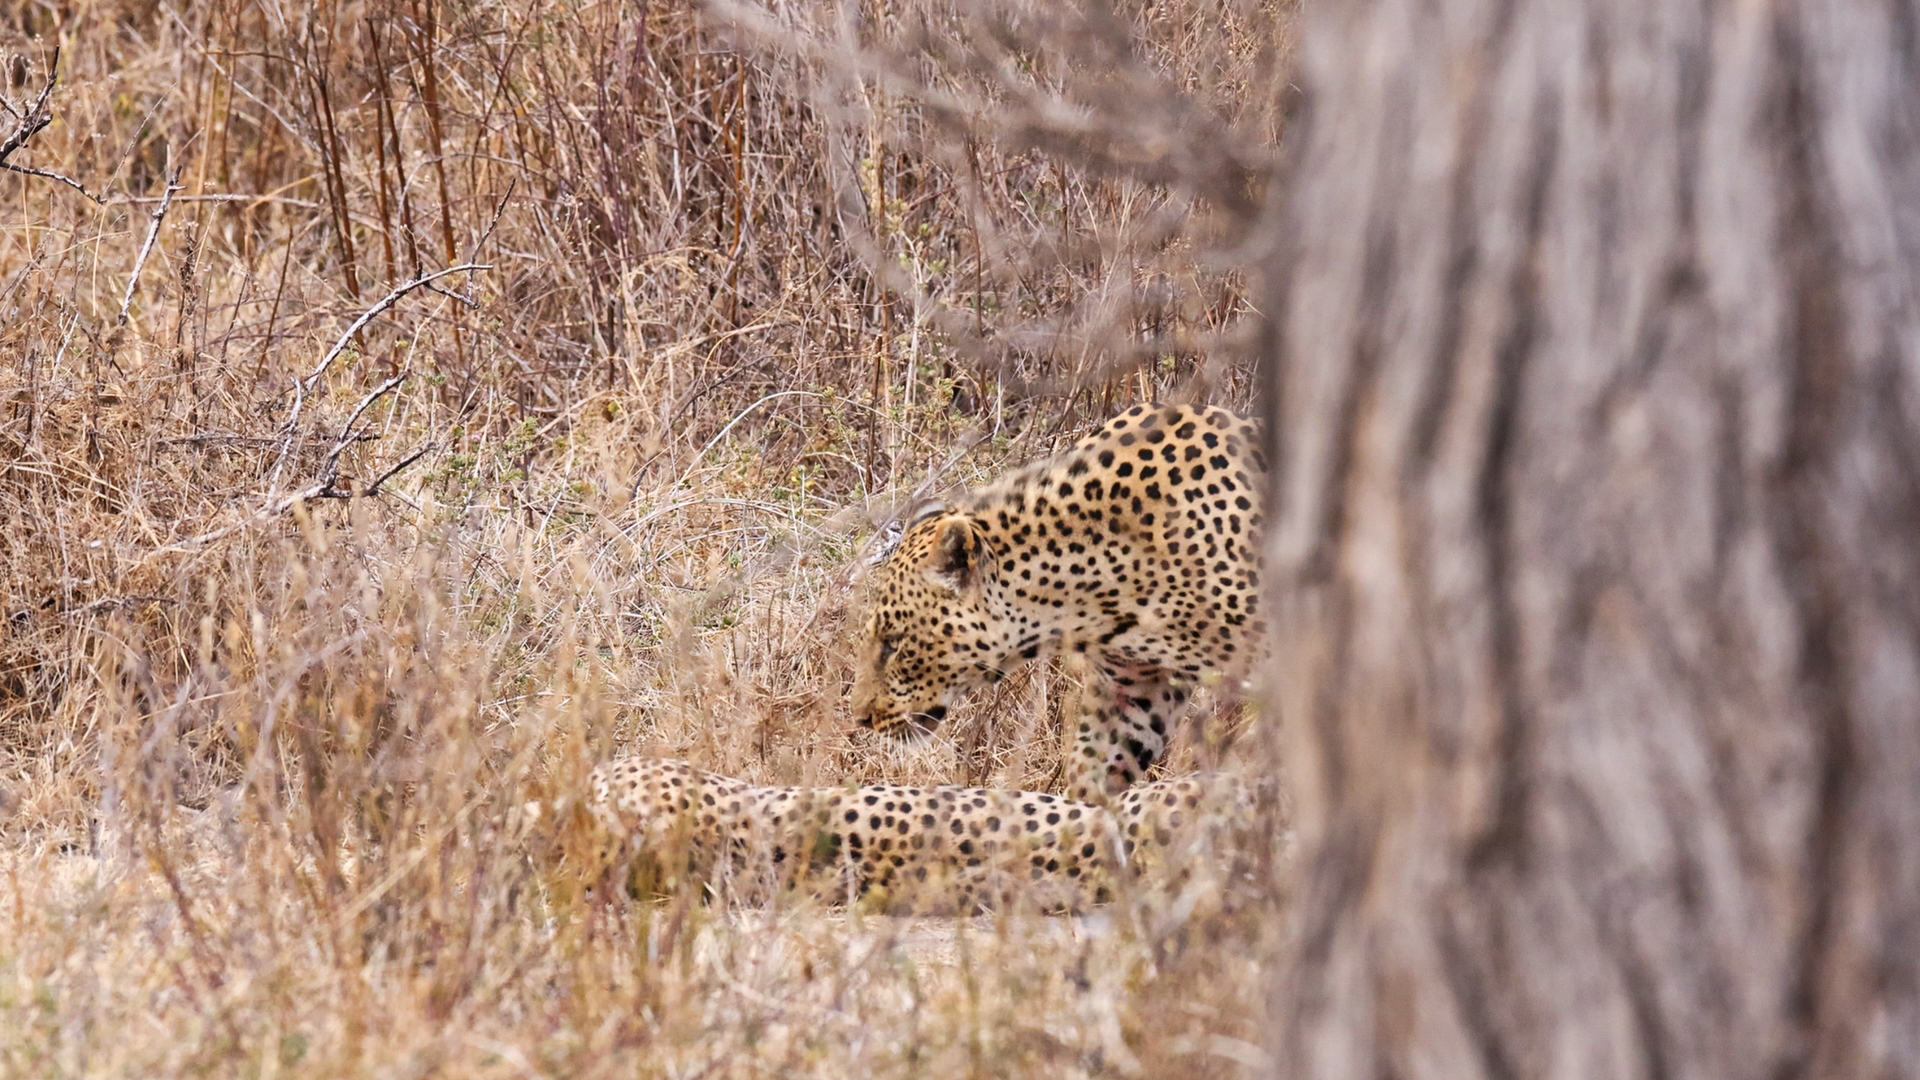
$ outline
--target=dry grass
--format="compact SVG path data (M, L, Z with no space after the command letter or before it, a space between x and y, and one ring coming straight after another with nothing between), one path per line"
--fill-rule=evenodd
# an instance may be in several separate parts
M924 24L964 26L982 13L885 10L773 51L764 25L723 32L685 8L606 3L79 3L15 5L0 31L6 101L24 110L61 45L52 123L9 161L69 175L104 201L42 176L0 179L0 1075L1237 1074L1259 1060L1260 961L1277 930L1277 901L1242 880L1198 907L1141 898L1090 921L892 922L803 906L762 912L635 902L580 888L576 831L516 832L513 808L573 792L596 760L656 750L767 783L874 779L1046 786L1054 781L1058 672L1037 668L959 719L951 738L908 752L851 738L845 711L848 566L874 519L919 485L964 482L1051 447L1141 395L1246 401L1245 306L1229 260L1235 212L1151 158L1087 160L1010 121L1009 85ZM1277 124L1268 80L1284 12L1182 0L1118 18L1140 37L1137 64L1262 148ZM465 261L487 265L408 292L318 369L342 332L398 285ZM1049 94L1074 89L1043 57L1006 68ZM373 498L295 498L360 490L403 463ZM759 15L812 26L800 9Z

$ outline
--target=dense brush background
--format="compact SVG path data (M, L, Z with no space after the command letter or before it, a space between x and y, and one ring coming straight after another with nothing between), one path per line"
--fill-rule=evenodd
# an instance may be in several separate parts
M925 3L696 9L673 3L199 3L11 3L0 16L1 133L35 101L59 50L52 123L9 161L72 179L0 173L0 1075L677 1075L1234 1074L1261 1067L1260 962L1281 914L1262 890L1216 905L1120 905L1093 921L911 923L808 908L731 912L684 898L661 906L578 887L581 840L565 815L529 824L521 806L565 804L595 762L625 752L669 753L761 782L911 781L1057 787L1062 669L1035 667L975 704L929 745L901 750L849 732L849 601L862 541L902 502L1056 448L1132 400L1249 401L1252 316L1236 271L1276 145L1290 5L1280 0L1166 0L1114 9ZM467 262L486 266L407 291L309 380L349 325L408 281ZM371 498L292 498L361 489L398 467Z

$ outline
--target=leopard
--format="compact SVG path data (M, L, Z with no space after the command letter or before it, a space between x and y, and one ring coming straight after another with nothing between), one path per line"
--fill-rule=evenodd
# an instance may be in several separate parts
M760 786L677 759L639 756L603 763L590 774L588 808L610 845L603 856L609 870L625 865L628 890L668 896L690 886L705 894L763 904L778 896L808 894L831 903L853 903L875 914L947 916L1026 910L1049 914L1084 913L1113 900L1124 882L1168 868L1174 845L1206 823L1251 821L1249 790L1232 776L1184 776L1135 787L1103 807L1048 793L951 785L917 786L872 783L835 786Z
M1260 428L1246 418L1220 407L1142 404L1129 408L1061 454L1021 467L982 487L918 507L878 545L866 572L864 630L859 636L850 704L858 727L902 739L924 738L945 720L961 694L1002 680L1013 668L1044 655L1068 651L1090 660L1066 770L1068 798L1095 804L1137 785L1166 753L1170 733L1190 710L1195 689L1213 679L1237 681L1250 667L1264 633L1260 604L1266 465Z

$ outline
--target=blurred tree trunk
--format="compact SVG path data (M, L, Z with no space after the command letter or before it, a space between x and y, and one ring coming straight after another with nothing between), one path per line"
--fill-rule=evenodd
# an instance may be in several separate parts
M1274 996L1280 1074L1289 1077L1791 1078L1920 1076L1920 275L1920 15L1896 4L1679 0L1325 0L1305 14L1284 203L1271 214L1269 391L1278 466L1271 543L1280 753L1298 803L1298 943Z

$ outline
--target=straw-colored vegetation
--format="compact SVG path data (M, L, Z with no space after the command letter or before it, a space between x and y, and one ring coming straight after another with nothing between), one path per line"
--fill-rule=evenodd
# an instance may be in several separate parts
M1229 1075L1260 1066L1263 973L1282 915L1258 849L1177 897L1132 895L1091 918L898 922L806 903L735 907L585 888L585 815L527 824L518 808L576 795L593 764L620 753L668 753L757 783L932 782L1059 789L1061 668L1023 671L917 749L854 734L846 708L849 578L872 524L918 487L968 482L1062 443L1120 404L1150 395L1246 404L1246 302L1212 256L1260 188L1277 124L1272 83L1285 11L1218 0L1180 0L1114 16L1138 44L1109 89L1149 121L1142 86L1159 86L1244 140L1212 192L1089 121L1079 140L1044 138L1075 56L941 52L1002 12L878 8L836 30L843 9L708 12L633 3L80 3L13 5L0 28L0 133L28 129L58 48L48 123L5 159L0 195L0 1075ZM1025 100L982 71L1036 87Z

